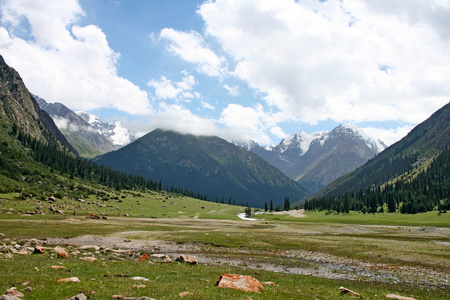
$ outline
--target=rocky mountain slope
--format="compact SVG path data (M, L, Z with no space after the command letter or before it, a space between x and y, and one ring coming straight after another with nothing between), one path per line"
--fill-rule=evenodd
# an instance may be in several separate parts
M379 185L411 170L431 158L440 151L450 146L450 102L436 112L426 120L417 126L405 137L396 143L386 149L378 155L356 170L339 178L325 187L313 196L318 197L328 197L343 194L348 191L352 191L356 192L360 189L364 189L371 185Z
M268 162L302 185L312 194L316 192L329 183L343 175L354 170L385 149L386 146L378 140L375 140L368 136L363 130L352 124L345 124L337 127L329 132L323 132L315 133L310 135L304 132L291 135L282 140L277 146L262 147L255 143L249 143L243 147L255 153Z
M290 197L291 201L305 198L308 194L301 186L277 169L266 162L256 155L217 137L212 137L187 135L157 129L132 143L116 151L108 153L96 159L96 164L103 164L117 170L142 176L151 179L161 179L164 185L171 185L203 194L213 201L217 198L224 198L227 204L231 196L232 203L245 204L256 207L261 207L273 200L274 205L282 205L285 197Z
M0 114L2 121L6 127L5 130L14 124L16 126L31 137L42 141L46 141L53 144L55 137L65 148L69 149L72 153L76 154L77 152L67 140L55 124L52 119L45 111L40 109L39 106L26 87L17 71L7 65L3 58L0 55Z

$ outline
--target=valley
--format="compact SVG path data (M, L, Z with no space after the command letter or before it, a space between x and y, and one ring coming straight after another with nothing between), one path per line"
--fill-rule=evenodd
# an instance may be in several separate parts
M129 296L149 296L158 299L178 299L183 287L192 294L192 299L229 299L229 297L261 299L273 299L274 295L282 295L283 299L309 299L313 297L325 300L339 296L339 286L356 290L366 299L377 299L391 293L424 299L445 299L450 291L450 259L448 252L450 245L450 214L427 213L416 216L364 214L353 212L348 215L329 216L318 212L306 212L302 218L281 213L263 213L255 215L256 221L241 220L236 216L245 208L226 204L202 201L174 194L154 192L127 194L120 200L96 201L88 198L80 210L74 215L71 210L74 200L63 199L55 201L65 214L52 213L44 207L45 214L25 214L38 200L29 199L20 201L5 198L13 195L2 194L0 217L1 238L0 267L4 270L11 269L11 278L0 281L0 288L6 289L28 280L35 291L24 299L38 299L44 285L47 293L66 299L74 295L73 285L95 299L110 299L111 295L127 292ZM231 294L215 287L215 281L224 271L255 276L263 281L272 280L276 286L269 286L260 294L236 291ZM31 253L30 245L25 256L12 252L8 245L25 245L33 238L48 248L59 246L68 249L69 258L65 259ZM140 290L125 282L105 289L98 286L99 279L106 284L107 278L101 278L103 273L127 276L145 276L152 281ZM144 253L166 255L172 260L181 255L196 256L199 264L188 268L175 262L147 264L135 260ZM82 282L52 287L51 280L60 274L45 270L46 261L70 268L70 276L77 276ZM91 263L80 260L84 256L95 257L99 261ZM92 220L90 214L97 214L106 218ZM26 270L20 266L25 258L29 259ZM82 254L84 248L100 249ZM175 281L174 274L185 274ZM43 270L38 273L33 272L34 267ZM121 263L129 267L121 269ZM190 281L194 277L197 283Z

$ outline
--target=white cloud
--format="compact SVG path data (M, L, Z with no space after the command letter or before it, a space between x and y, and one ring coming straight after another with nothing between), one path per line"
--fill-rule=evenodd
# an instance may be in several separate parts
M164 28L160 33L160 38L167 39L170 43L167 49L180 57L184 60L198 65L198 71L199 71L209 76L216 76L221 77L226 73L225 58L218 56L210 49L206 47L202 36L197 31L186 32L178 31L171 28Z
M205 101L201 101L201 103L202 107L206 109L215 110L215 107L209 103Z
M194 76L191 75L184 71L182 71L183 77L180 82L173 82L169 79L162 75L160 81L152 80L148 81L147 85L155 89L155 94L156 98L161 99L180 99L185 101L189 101L189 99L198 98L201 96L199 92L191 92L193 88L197 83Z
M239 86L230 86L227 84L226 83L223 87L227 90L229 95L232 96L238 96L240 94L239 90Z
M313 124L329 118L341 122L383 121L394 120L417 124L447 103L450 92L450 58L448 51L450 44L450 13L448 1L394 1L350 1L330 0L326 1L258 0L237 1L229 0L206 1L198 10L205 22L205 33L211 37L215 37L222 47L237 64L232 74L262 94L268 105L280 113L279 119L305 121Z
M378 128L372 127L368 127L362 128L363 130L373 137L378 138L388 146L389 146L398 141L402 138L406 136L413 128L413 126L408 125L404 125L399 127L390 129Z
M0 6L2 17L2 23L0 27L0 50L6 61L20 73L30 91L41 96L49 102L58 101L73 109L81 109L90 110L105 107L114 108L132 114L149 114L151 110L147 93L128 80L117 75L116 67L120 54L113 51L109 46L105 35L100 28L92 25L82 27L74 24L84 13L76 0L65 0L42 1L6 0Z

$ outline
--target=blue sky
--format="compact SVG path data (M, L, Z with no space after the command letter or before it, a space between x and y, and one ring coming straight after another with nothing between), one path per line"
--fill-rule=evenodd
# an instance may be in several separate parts
M332 129L339 124L351 122L388 144L392 144L450 100L450 0L381 0L375 1L319 0L227 0L205 1L181 0L154 1L138 0L0 0L0 55L20 73L30 91L51 102L60 102L74 110L86 110L99 116L105 121L119 120L134 133L142 135L158 127L198 134L217 135L227 139L252 139L261 144L279 143L283 137L301 131L309 133Z

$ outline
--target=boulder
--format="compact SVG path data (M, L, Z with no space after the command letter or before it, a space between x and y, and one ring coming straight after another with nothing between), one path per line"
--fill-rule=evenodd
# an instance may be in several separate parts
M193 265L199 264L198 263L198 261L196 257L194 256L181 255L175 260L178 262L187 263Z
M23 300L20 298L15 296L9 295L2 295L1 297L0 295L0 300Z
M356 296L360 296L360 294L348 289L344 287L340 287L339 289L341 292L341 294L350 294Z
M235 274L229 274L223 273L219 278L216 284L219 288L231 288L239 290L246 292L260 292L264 290L264 288L258 280L252 276Z
M388 294L386 297L386 299L390 299L405 300L415 300L415 298L402 296L400 295L392 294Z
M94 262L98 260L97 258L93 257L83 257L79 259L85 261L90 262Z
M59 257L66 258L69 256L66 249L63 248L59 246L56 246L53 250L53 252L57 253Z
M45 247L41 246L35 246L33 254L34 253L41 254L45 253L46 249Z
M154 262L167 263L171 263L172 261L172 259L168 256L164 254L153 254L150 256L150 260Z
M86 294L85 296L83 293L81 293L68 299L69 300L87 300Z
M144 262L147 260L149 260L149 258L148 254L144 254L140 256L137 260Z
M81 281L77 278L79 277L70 277L68 278L58 279L57 282L79 282Z
M24 297L24 294L17 290L16 287L13 287L9 289L5 292L5 295L12 296L20 298Z
M94 214L90 214L85 218L92 219L100 219L102 218L98 215Z

